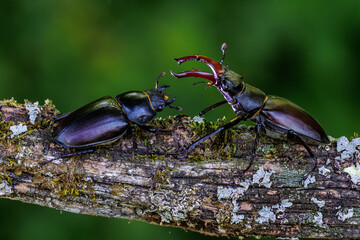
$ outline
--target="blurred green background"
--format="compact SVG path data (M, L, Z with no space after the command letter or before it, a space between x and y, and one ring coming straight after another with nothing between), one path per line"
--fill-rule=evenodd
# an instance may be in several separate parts
M223 99L214 88L205 89L205 85L190 86L196 79L176 80L169 74L170 69L176 72L187 70L194 67L209 71L204 64L192 62L179 67L172 58L193 54L202 54L220 60L221 56L220 46L224 41L229 45L225 62L235 71L244 75L244 80L270 94L287 98L304 108L320 122L329 135L336 137L344 135L348 137L359 131L360 114L358 105L360 85L360 1L188 1L120 1L60 0L56 1L38 0L0 1L0 99L13 97L21 103L25 98L43 104L45 99L51 98L61 112L71 111L93 100L106 95L114 95L131 90L143 90L154 87L155 78L164 70L168 74L159 82L171 85L168 91L177 98L175 103L183 108L183 113L193 116L206 107ZM160 227L134 221L83 216L25 204L0 198L1 223L1 234L4 239L72 239L79 238L90 239L212 239L203 235L176 229ZM231 119L235 115L228 105L208 113L208 118L213 120L224 115ZM160 116L176 115L177 111L167 108Z

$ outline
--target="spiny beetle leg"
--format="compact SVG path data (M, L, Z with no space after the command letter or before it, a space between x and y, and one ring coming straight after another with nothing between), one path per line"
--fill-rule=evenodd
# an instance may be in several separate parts
M72 112L68 112L70 113L65 113L58 116L56 116L52 117L53 122L54 121L58 121L70 115Z
M236 125L240 122L244 120L244 116L238 116L228 123L224 125L219 127L218 129L211 133L198 140L190 145L187 149L180 152L170 153L171 152L167 152L161 153L164 155L176 155L187 154L189 153L191 149L195 148L195 147L203 142L209 138L224 130L228 129Z
M148 131L157 134L169 134L176 130L178 127L182 122L182 118L188 117L188 116L184 114L181 114L177 116L176 115L175 120L178 120L178 122L172 129L168 130L160 130L156 128L149 125L139 126L141 128L146 131Z
M310 148L299 135L295 132L291 130L289 130L288 133L288 139L293 139L297 141L299 143L303 145L308 152L311 158L312 157L314 160L314 165L310 171L304 176L303 180L305 180L317 167L318 163L317 158L313 152Z
M64 154L58 157L45 161L41 162L40 165L42 166L46 164L55 160L65 158L84 154L94 152L94 149L89 149L85 150L72 153L66 154Z
M205 109L198 114L199 116L203 116L204 115L209 111L215 108L224 104L228 103L227 100L223 100L223 101L216 103Z
M257 147L257 146L259 142L260 131L261 125L259 124L257 124L255 128L255 138L253 146L252 153L249 165L247 167L242 173L243 176L251 167L254 161L256 155Z
M132 137L132 151L133 157L134 157L137 151L137 147L136 136L136 132L134 127L132 125L129 130L130 130Z
M224 125L219 127L218 129L211 133L198 140L192 144L188 147L187 152L189 152L189 151L209 138L210 138L218 133L222 131L230 128L236 125L240 122L247 118L243 117L245 116L239 116L235 118L228 123L227 123Z

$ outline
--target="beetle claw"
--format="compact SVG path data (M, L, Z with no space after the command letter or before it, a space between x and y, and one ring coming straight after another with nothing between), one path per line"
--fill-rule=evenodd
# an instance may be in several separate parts
M223 74L222 62L218 62L208 57L201 55L190 55L180 58L175 58L174 60L180 65L183 63L187 61L193 60L203 62L210 67L214 74L213 74L215 79L218 79L218 76L222 74Z
M197 70L195 69L193 69L191 70L179 73L175 73L171 71L170 72L175 78L192 77L198 77L206 79L210 81L211 81L212 84L216 84L216 78L214 74Z

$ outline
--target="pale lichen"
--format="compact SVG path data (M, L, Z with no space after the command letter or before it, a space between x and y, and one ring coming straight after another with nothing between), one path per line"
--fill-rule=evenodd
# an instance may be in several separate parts
M307 177L303 182L304 187L307 188L309 185L310 184L315 182L316 181L315 176L308 175Z
M217 189L217 196L219 201L223 199L227 199L235 197L234 196L234 194L238 194L238 196L243 196L245 192L246 192L250 185L250 181L249 180L246 180L238 184L241 185L241 187L237 187L235 188L231 187L227 187L219 186Z
M200 199L195 195L195 191L191 189L187 189L181 192L175 192L171 190L156 190L150 194L150 202L153 204L150 208L150 212L154 212L158 213L161 218L161 222L169 223L173 221L178 223L183 222L189 222L190 218L199 214L201 203Z
M324 228L326 227L326 223L325 225L323 221L323 216L321 212L316 212L316 215L313 216L313 222L318 226Z
M318 169L319 174L320 174L328 178L329 177L330 177L331 170L326 168L327 167L323 166Z
M33 103L33 104L30 102L25 101L25 107L27 111L28 109L29 120L31 124L34 124L37 116L40 112L40 110L38 106L40 104L37 102Z
M256 218L255 221L261 224L265 223L269 223L271 220L271 222L275 222L276 218L276 216L274 212L273 213L272 208L265 206L264 205L260 211L258 211L259 217Z
M231 222L229 223L234 224L238 224L244 220L245 216L241 214L237 214L233 213L232 215Z
M353 217L354 213L354 212L353 208L351 208L347 210L347 212L346 214L344 210L344 212L342 211L338 211L336 214L336 216L339 218L337 219L343 222L348 219L352 217Z
M270 178L273 172L274 171L265 171L263 167L260 167L257 172L253 175L253 183L256 183L260 185L258 186L265 186L266 188L270 188L272 183L270 182Z
M196 116L192 118L192 122L193 121L197 123L204 123L204 118L199 116Z
M243 221L245 217L245 216L241 214L237 214L238 211L240 207L239 206L237 202L238 199L243 196L248 189L251 184L251 182L248 178L244 181L239 183L240 187L235 187L237 188L231 187L227 187L219 186L217 189L217 198L221 203L221 200L226 199L230 199L232 200L233 208L231 214L231 218L230 223L233 224L237 224ZM225 215L223 214L218 214L218 217ZM228 219L228 217L225 218Z
M282 200L282 201L280 205L278 204L274 205L273 207L272 205L272 209L276 209L275 211L276 213L285 212L286 208L288 208L292 206L293 204L289 199L286 199Z
M325 206L325 201L323 200L318 200L317 198L313 197L311 197L311 201L318 205L319 208L321 208Z
M10 131L11 129L12 133L10 137L13 138L13 137L21 134L22 133L27 131L27 126L22 124L21 122L20 124L16 125L10 126Z
M10 183L6 181L2 180L1 179L2 176L0 174L0 196L5 195L9 195L13 193L13 188L12 188Z
M259 217L256 218L255 221L262 224L263 223L269 223L270 221L274 222L278 216L278 218L283 218L283 213L285 213L287 207L288 208L290 207L294 204L288 199L283 199L280 204L276 204L270 207L266 206L262 207L262 208L259 212L258 210Z
M337 142L337 151L340 152L341 152L341 159L344 160L353 158L355 155L359 153L359 149L358 149L360 145L360 138L355 138L350 141L344 136L343 136L339 138Z
M358 184L360 181L360 165L358 164L354 165L356 166L352 165L350 167L344 168L344 172L348 173L350 175L351 179L351 180L354 184Z

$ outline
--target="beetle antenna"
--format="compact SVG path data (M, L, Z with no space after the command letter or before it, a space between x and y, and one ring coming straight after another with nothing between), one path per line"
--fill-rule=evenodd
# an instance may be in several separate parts
M155 88L157 91L158 87L158 80L165 75L165 72L163 72L157 77L156 82Z
M222 64L225 58L226 48L227 50L227 44L225 43L223 43L221 47L222 55L223 55L221 60L220 63L221 64Z
M208 81L198 81L200 82L196 82L191 85L194 86L201 83L206 83L207 84L210 82Z
M182 108L177 106L171 105L169 105L169 107L174 109L178 111L181 111L182 109Z

